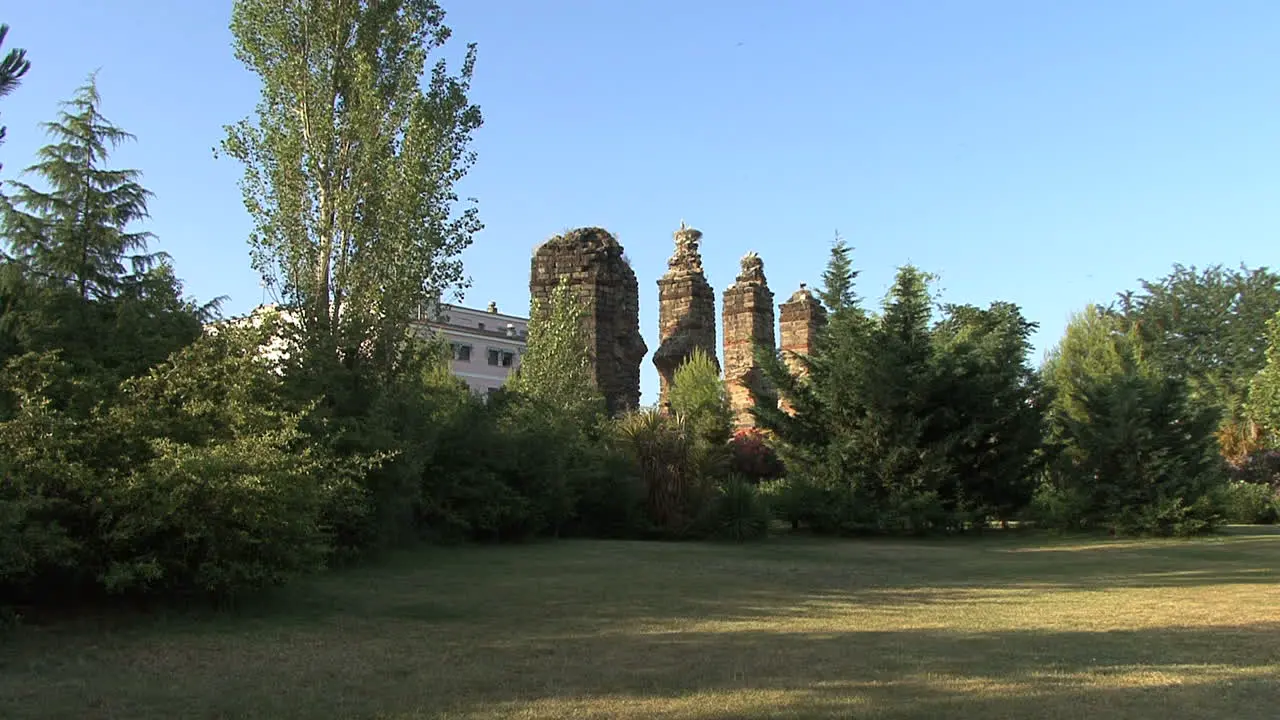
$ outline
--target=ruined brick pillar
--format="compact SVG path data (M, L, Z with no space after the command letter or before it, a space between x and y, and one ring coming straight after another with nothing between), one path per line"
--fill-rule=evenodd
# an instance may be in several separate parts
M615 414L638 408L640 398L640 364L648 349L639 331L637 279L616 238L604 228L591 227L573 230L552 238L538 247L531 261L530 294L533 301L548 302L561 279L566 279L586 311L586 323L597 386L604 395L609 412Z
M726 389L734 419L735 428L752 427L756 423L750 412L753 402L750 388L763 380L754 359L754 346L758 344L770 349L775 348L773 294L768 288L761 259L752 251L741 259L741 269L735 283L724 291L723 301L724 349L724 374Z
M804 374L804 370L797 357L811 355L818 332L826 324L826 311L822 304L814 297L805 284L801 284L800 289L790 297L788 301L779 305L779 338L782 357L787 366L794 375L800 376ZM785 411L791 412L784 398L779 398L779 407Z
M653 361L659 373L660 387L659 408L669 409L668 395L675 371L697 348L701 348L716 362L715 294L704 274L699 248L702 232L682 224L674 234L675 250L668 262L668 271L657 281L659 292L659 348L654 352Z

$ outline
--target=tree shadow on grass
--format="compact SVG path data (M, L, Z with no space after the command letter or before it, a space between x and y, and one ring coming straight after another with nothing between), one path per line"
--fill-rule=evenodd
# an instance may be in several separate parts
M636 717L681 705L680 698L763 697L766 707L738 707L720 713L690 706L676 715L715 718L776 716L917 718L934 717L1216 717L1231 718L1274 717L1280 696L1280 622L1265 625L1204 628L1169 628L1099 632L1049 632L1030 630L964 633L933 629L836 632L688 632L508 640L474 647L487 672L455 676L446 705L457 711L491 711L499 715L523 705L544 705L550 717L558 704L576 702L586 707L629 699ZM530 662L544 667L535 679L527 675ZM479 704L468 703L465 698L486 698Z

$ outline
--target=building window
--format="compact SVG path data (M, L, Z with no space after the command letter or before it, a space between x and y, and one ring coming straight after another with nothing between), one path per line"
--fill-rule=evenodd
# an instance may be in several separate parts
M488 365L493 366L499 366L501 358L501 354L499 350L493 349L488 349Z
M453 356L455 360L463 362L470 362L472 347L469 345L457 343L452 343Z
M513 352L507 351L503 351L501 357L501 366L510 368L513 364L515 356Z
M478 328L481 332L485 330L485 323L481 322L482 323L478 323Z

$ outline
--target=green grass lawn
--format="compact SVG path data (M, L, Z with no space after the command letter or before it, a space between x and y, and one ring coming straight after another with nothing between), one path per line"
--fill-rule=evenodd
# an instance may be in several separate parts
M332 574L299 584L265 605L218 617L101 618L22 628L0 640L0 718L419 718L772 718L776 717L903 718L1280 718L1280 533L1240 528L1225 537L1192 541L1105 541L1006 536L945 541L847 541L782 538L750 545L569 541L522 546L423 550L374 567Z

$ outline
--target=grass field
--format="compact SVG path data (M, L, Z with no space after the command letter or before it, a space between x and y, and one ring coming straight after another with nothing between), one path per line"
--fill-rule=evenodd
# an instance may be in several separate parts
M1238 528L1228 537L1191 541L1114 541L1005 537L943 541L826 541L784 537L754 546L572 541L513 547L434 549L407 554L375 567L336 573L297 585L265 605L218 617L102 618L23 627L0 641L0 718L499 718L1135 718L1280 718L1280 533Z

